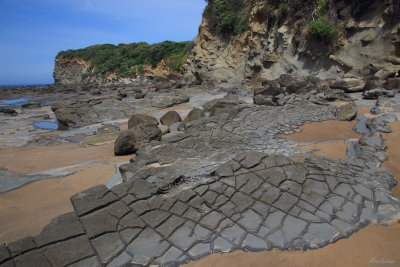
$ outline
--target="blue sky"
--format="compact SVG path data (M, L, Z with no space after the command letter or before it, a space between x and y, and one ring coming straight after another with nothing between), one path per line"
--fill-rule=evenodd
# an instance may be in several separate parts
M169 40L174 41L183 41L192 40L196 37L201 20L202 11L206 5L205 0L0 0L0 85L31 84L53 84L52 75L55 57L58 52L64 50L82 48L95 44L111 43L113 44L139 42L143 41L153 43Z

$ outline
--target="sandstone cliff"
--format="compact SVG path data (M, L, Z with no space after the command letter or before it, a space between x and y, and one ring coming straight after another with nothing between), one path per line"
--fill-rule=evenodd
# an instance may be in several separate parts
M262 80L278 78L282 73L296 73L317 76L321 78L343 78L349 71L354 75L373 76L377 79L385 79L400 70L400 25L396 7L398 1L374 1L360 14L353 16L351 1L327 1L304 1L309 3L302 3L303 12L287 8L291 1L283 1L280 9L267 7L272 1L245 1L251 17L248 29L241 34L228 36L223 34L216 33L210 30L210 19L204 17L200 26L198 35L194 42L195 44L185 66L187 82L206 81L221 85L222 84L236 85L252 79ZM311 3L317 4L322 2L329 4L329 12L333 12L334 21L339 31L338 38L330 41L318 40L310 34L307 19L298 14L309 14L311 21L317 6L307 6ZM258 19L260 12L268 8L269 12L264 18ZM209 1L209 6L213 4L219 1ZM282 13L282 7L286 9Z

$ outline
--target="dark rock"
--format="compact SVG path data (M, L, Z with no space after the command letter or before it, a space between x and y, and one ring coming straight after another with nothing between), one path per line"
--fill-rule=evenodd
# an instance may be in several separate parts
M3 113L8 114L13 116L17 116L18 114L14 109L8 108L0 108L0 112Z
M178 112L174 111L168 111L167 113L163 115L160 119L161 124L169 126L175 123L182 121L182 120Z
M30 109L39 108L41 107L40 103L29 103L21 105L22 108L26 109Z
M381 88L376 88L374 89L368 90L363 92L363 94L362 94L364 99L378 99L378 97L383 96L390 97L394 97L394 93L395 92L391 91Z
M400 79L398 78L388 78L387 80L386 89L390 90L395 89L396 89L400 88Z
M153 117L149 115L141 114L133 114L128 121L128 129L130 129L134 127L142 124L147 125L157 125L159 124L156 118Z
M275 85L271 83L269 83L263 88L259 88L254 90L254 96L260 95L267 96L275 96L280 94L281 92L282 94L282 89Z
M188 114L178 127L178 130L182 131L186 128L186 124L193 121L203 118L205 116L204 111L198 108L193 108Z
M0 263L4 262L9 259L11 258L11 256L9 252L9 251L5 245L0 245Z
M85 236L81 236L76 238L57 243L49 246L42 249L41 250L44 256L50 261L53 266L66 266L73 263L86 258L90 256L95 255L95 253L90 244L89 239Z
M272 106L276 105L275 104L273 100L273 97L261 95L255 95L253 98L254 104L259 105Z
M203 106L206 111L210 111L210 117L211 117L224 113L230 114L228 115L233 116L239 113L243 108L243 104L245 104L245 102L238 99L237 97L233 96L225 96L224 98L218 99L213 100L206 103Z
M176 105L188 102L190 99L191 98L187 95L177 95L175 96L164 96L156 97L153 102L152 105L154 107L162 109L170 107Z
M339 107L336 114L338 120L345 121L349 121L354 120L357 114L357 107L355 103L356 102L351 102Z
M114 155L127 155L135 153L140 147L142 145L153 140L160 140L162 135L161 131L156 124L150 125L140 124L134 127L123 133L119 136L115 142L114 147Z
M142 99L147 95L145 93L141 92L136 92L135 95L135 99Z
M22 267L29 266L51 267L53 266L46 257L41 254L37 251L33 251L24 254L15 258L15 266L19 267L20 266L24 266ZM13 264L9 266L14 266L14 264Z
M286 92L290 94L294 93L297 94L305 92L309 92L315 90L318 92L325 91L326 89L324 86L324 82L320 79L316 77L312 76L305 76L294 74L284 74L280 76L279 81L281 88L284 87L286 88Z
M40 234L35 237L36 244L40 247L60 241L77 236L84 234L84 230L75 212L71 212L60 216L54 219L51 223L44 227Z
M90 124L97 123L107 120L112 120L129 116L135 108L134 104L113 99L89 99L85 100L77 99L66 101L55 104L51 107L57 119L61 124L69 126L82 126Z
M371 90L377 88L378 86L377 82L374 80L367 80L365 85L363 89L365 91Z
M98 185L100 186L93 187L82 192L76 194L71 197L71 202L78 216L81 216L88 213L100 208L113 202L117 200L117 198L114 194L109 191L105 185Z
M13 256L14 257L28 251L32 250L36 248L36 245L33 238L29 236L25 238L14 242L9 244L8 247L10 251Z

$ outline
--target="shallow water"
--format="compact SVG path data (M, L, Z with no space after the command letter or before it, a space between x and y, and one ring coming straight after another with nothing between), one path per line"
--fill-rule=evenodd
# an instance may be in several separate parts
M0 107L5 107L13 105L14 106L19 106L23 104L27 103L32 100L35 100L31 98L18 98L20 99L8 100L0 100Z
M43 129L56 130L60 127L59 126L57 123L45 121L41 121L43 122L37 122L33 123L34 126L38 128Z

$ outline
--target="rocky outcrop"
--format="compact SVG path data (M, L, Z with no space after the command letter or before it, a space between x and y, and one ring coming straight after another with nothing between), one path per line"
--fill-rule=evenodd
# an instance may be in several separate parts
M61 59L56 59L54 69L53 76L55 84L60 84L64 85L71 84L77 84L85 82L89 82L84 79L83 73L86 73L89 67L90 67L90 63L86 61L75 59L71 60Z
M261 22L250 20L249 30L239 35L233 36L223 36L209 31L209 21L204 17L200 26L198 35L195 40L195 45L188 58L185 68L187 82L204 82L208 81L219 86L242 86L243 82L254 79L273 80L286 73L296 73L316 76L324 79L329 78L343 78L346 73L353 72L366 76L372 76L376 79L383 80L392 76L400 69L399 64L400 49L399 20L389 12L393 1L376 1L362 14L355 18L351 15L351 0L347 4L342 2L343 6L335 10L341 30L339 39L331 43L316 40L310 36L307 27L298 27L303 23L299 19L287 14L280 15L277 9ZM253 16L263 9L265 1L257 1L249 14ZM348 84L358 81L347 81L345 88L362 88L362 84L354 85Z

